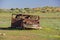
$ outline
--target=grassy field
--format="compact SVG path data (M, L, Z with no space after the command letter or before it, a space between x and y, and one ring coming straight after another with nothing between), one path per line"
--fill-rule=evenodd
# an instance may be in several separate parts
M0 33L5 33L7 35L3 36L5 35L0 35L0 40L60 40L60 18L53 19L47 18L40 18L40 26L43 28L39 30L0 30ZM10 27L11 23L11 13L0 13L0 28L5 28ZM44 17L42 16L47 17L52 16L53 17L57 16L60 17L60 13L49 13L43 14L45 13L41 14L37 13L39 14L35 14L35 15L39 15L40 17Z
M6 27L10 26L11 20L11 13L6 13L8 14L4 13L0 13L0 27Z

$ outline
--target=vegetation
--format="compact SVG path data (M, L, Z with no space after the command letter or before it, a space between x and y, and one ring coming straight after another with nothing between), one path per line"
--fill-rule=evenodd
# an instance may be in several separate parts
M0 13L53 13L60 12L60 7L51 7L47 6L45 7L39 8L41 7L35 8L17 8L5 9L0 9Z
M39 15L41 17L40 20L40 26L43 28L39 30L25 30L11 29L12 30L6 29L2 30L0 29L0 33L5 33L7 35L0 35L0 40L60 40L60 10L59 12L58 10L56 11L55 12L56 8L59 8L57 7L51 7L45 6L47 7L40 8L36 8L30 9L32 8L27 8L21 9L23 8L19 9L20 8L13 9L15 8L7 9L0 9L0 28L4 28L10 27L11 23L11 14L14 13L22 13L26 14L24 13L28 14L28 13L32 15ZM59 17L59 18L48 18L50 17ZM49 9L47 12L46 9ZM51 12L50 9L53 9ZM44 18L43 19L43 17L44 17Z

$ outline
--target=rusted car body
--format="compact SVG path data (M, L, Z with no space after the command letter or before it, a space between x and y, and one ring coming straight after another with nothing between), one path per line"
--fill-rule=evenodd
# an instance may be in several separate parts
M39 28L40 27L39 23L40 25L39 20L40 22L40 17L36 15L23 14L12 14L11 25L12 28L22 28L20 29L25 28Z

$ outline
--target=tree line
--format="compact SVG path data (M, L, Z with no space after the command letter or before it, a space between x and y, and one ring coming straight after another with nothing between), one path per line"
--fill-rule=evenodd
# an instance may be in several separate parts
M32 8L15 8L5 9L1 9L0 7L0 13L51 13L60 12L60 7L54 7L44 6L46 7L42 7Z

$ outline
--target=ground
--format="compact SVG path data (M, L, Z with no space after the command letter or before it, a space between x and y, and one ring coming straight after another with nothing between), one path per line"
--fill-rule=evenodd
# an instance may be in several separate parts
M40 26L43 28L39 30L22 30L14 29L8 30L10 29L6 30L8 29L2 30L0 29L0 33L5 33L5 35L0 35L0 40L60 40L60 18L53 19L45 18L40 18ZM10 27L11 23L11 14L9 13L4 14L6 13L0 13L0 28L4 28ZM45 13L41 14L37 14L35 15L40 15L40 17L45 16L45 17L52 16L60 16L60 13L48 13L44 14Z
M60 40L60 35L58 31L58 30L47 28L43 28L45 29L37 30L0 30L1 33L5 33L5 35L1 35L0 38L2 40Z

